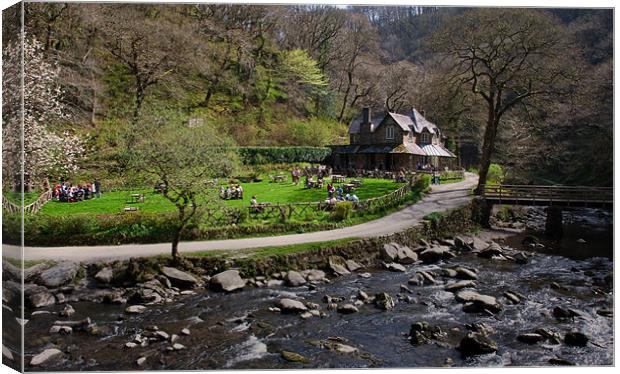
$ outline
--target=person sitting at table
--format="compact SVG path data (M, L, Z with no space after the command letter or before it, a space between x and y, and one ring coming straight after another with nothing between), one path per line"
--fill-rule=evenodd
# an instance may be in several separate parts
M337 200L342 201L343 199L343 191L342 186L339 186L336 190L336 194Z
M358 202L359 202L359 198L354 194L350 195L351 194L347 194L345 197L346 201L350 201L355 203Z
M250 205L253 206L253 207L258 205L258 204L257 200L256 195L253 195L250 201Z
M239 199L243 199L243 189L241 185L238 185L237 190L237 198Z
M317 179L317 188L322 188L324 183L324 181L323 176L319 176Z
M327 186L327 189L328 199L331 199L333 196L335 190L332 184L330 182Z

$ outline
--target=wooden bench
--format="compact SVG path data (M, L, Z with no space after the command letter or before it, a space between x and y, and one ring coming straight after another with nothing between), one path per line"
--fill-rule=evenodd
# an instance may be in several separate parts
M144 202L145 199L144 194L131 194L130 197L130 203L137 203Z
M140 209L137 207L125 207L123 211L126 212L138 211Z

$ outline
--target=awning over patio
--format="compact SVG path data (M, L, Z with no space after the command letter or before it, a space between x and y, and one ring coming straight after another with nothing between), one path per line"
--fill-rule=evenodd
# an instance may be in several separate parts
M421 148L426 156L448 157L449 157L453 158L457 156L445 148L439 145L433 144L427 144L429 145L425 145Z

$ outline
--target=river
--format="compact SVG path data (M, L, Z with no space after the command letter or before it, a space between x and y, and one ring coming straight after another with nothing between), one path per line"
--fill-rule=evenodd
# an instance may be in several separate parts
M371 276L365 279L357 273L336 278L313 289L306 287L245 288L242 292L225 294L204 290L177 299L173 303L149 307L144 314L128 315L123 312L125 306L84 302L72 303L76 311L72 321L88 317L97 324L100 336L92 336L79 330L69 335L49 334L48 330L58 316L61 305L45 308L54 313L32 315L25 327L27 357L55 345L65 353L63 360L45 368L50 370L131 370L139 368L135 360L145 356L144 369L174 369L324 368L482 366L546 366L552 358L561 358L580 365L613 365L613 319L596 313L602 309L613 309L613 284L609 278L613 269L610 225L596 235L583 236L600 226L600 220L591 221L586 213L584 219L571 219L567 227L570 234L561 242L544 242L545 248L533 248L520 244L526 233L482 232L481 237L501 236L500 243L529 252L531 256L527 264L481 258L471 253L463 253L451 260L438 263L407 266L406 273L367 268ZM441 275L441 269L459 265L478 270L476 292L497 297L504 309L495 315L465 313L453 293L444 290L445 283L454 281ZM393 310L384 311L371 304L363 304L357 313L343 314L328 309L323 299L325 295L354 300L360 289L371 295L386 291L398 301ZM494 330L489 336L499 345L497 353L464 358L455 347L467 333L466 324L483 322ZM534 331L542 327L556 331L562 336L568 331L580 331L591 339L584 348L546 342L530 345L517 341L517 335ZM277 301L285 297L317 303L326 316L303 319L298 315L270 311ZM169 342L152 341L147 347L126 348L125 344L154 327L169 334L179 334L179 342L185 349L168 352ZM413 346L408 337L411 324L421 320L439 326L445 334L442 341ZM409 286L408 281L419 269L437 273L437 285ZM357 353L342 353L325 348L320 342L331 337L333 341L357 348ZM578 310L581 316L558 321L551 312L557 306ZM525 297L519 304L513 305L502 295L507 290L516 291ZM307 362L289 362L281 356L283 350L298 353L306 358ZM190 335L180 335L183 328L190 329ZM586 239L585 243L576 243L575 236ZM401 290L401 285L406 285L412 293Z

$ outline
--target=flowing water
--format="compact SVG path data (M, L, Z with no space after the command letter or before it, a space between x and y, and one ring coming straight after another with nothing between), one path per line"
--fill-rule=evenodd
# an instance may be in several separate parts
M31 355L53 345L65 351L64 360L46 370L130 370L138 368L136 361L139 357L148 357L142 369L294 368L310 367L333 368L384 367L436 367L448 364L456 366L545 366L550 358L561 357L580 365L613 365L613 319L596 314L599 309L613 309L613 293L609 275L613 268L610 242L605 243L606 257L583 255L593 245L586 242L579 247L579 256L565 257L557 247L550 253L534 253L527 264L520 265L513 262L483 259L471 254L462 254L452 260L431 265L411 265L404 274L371 269L372 276L366 279L354 274L337 278L312 290L307 287L246 288L243 292L224 294L203 290L194 295L184 296L170 304L149 307L143 315L125 315L123 306L82 302L72 304L76 311L72 321L89 316L103 335L96 337L77 331L70 335L48 334L49 327L60 317L51 313L32 316L26 326L26 353ZM456 265L479 269L476 291L497 297L504 309L495 315L465 313L452 293L444 291L444 282L454 280L438 276L436 285L410 286L412 300L397 302L393 310L383 311L370 304L362 305L358 313L344 315L327 309L322 296L354 298L359 289L371 295L385 291L396 299L401 287L418 270L435 270ZM466 333L465 323L484 322L495 330L490 336L499 345L498 353L465 358L455 348ZM557 331L563 336L568 331L581 331L592 340L586 347L544 343L529 345L517 341L516 336L542 327ZM187 348L172 352L165 350L171 343L153 342L146 347L124 348L124 344L153 325L171 334L178 334L185 327L192 333L177 340ZM319 304L327 316L303 319L296 315L269 311L283 297L300 299ZM425 321L441 327L446 334L444 342L413 346L407 337L411 323ZM341 353L327 349L316 342L338 336L338 341L358 349L358 353ZM555 305L579 310L582 315L571 320L557 321L551 312ZM279 353L284 350L295 352L307 358L307 363L287 362ZM508 290L517 291L526 297L520 304L512 305L501 295ZM505 238L505 243L520 250L522 233ZM47 308L55 313L61 306Z

